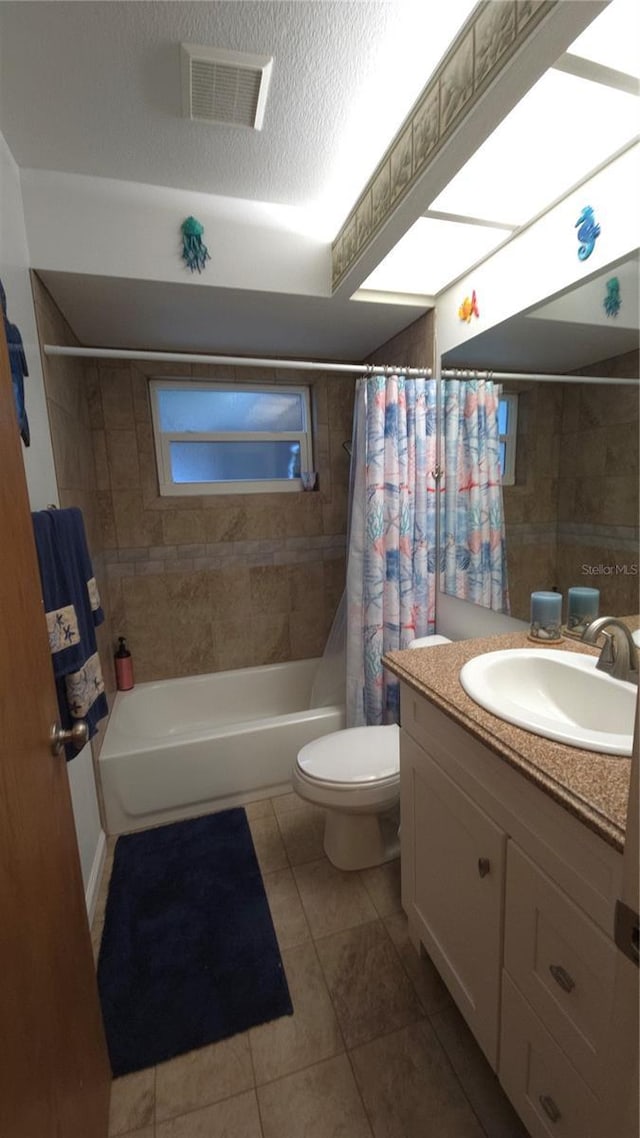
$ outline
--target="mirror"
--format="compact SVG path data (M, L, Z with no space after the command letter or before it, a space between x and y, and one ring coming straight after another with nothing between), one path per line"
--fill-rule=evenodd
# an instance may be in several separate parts
M517 425L514 484L503 487L511 616L529 621L531 591L556 588L566 596L570 586L584 585L600 589L600 614L637 614L640 577L638 565L639 395L638 384L535 381L529 381L504 382L503 394L517 394ZM638 253L526 313L476 336L442 358L442 367L487 369L505 371L609 377L613 380L638 379ZM607 315L603 303L608 281L615 277L619 280L620 309L616 317Z

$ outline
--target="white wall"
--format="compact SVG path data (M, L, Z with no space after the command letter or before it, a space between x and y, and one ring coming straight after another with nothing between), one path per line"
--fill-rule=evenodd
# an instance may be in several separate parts
M30 503L33 510L42 509L53 503L58 504L58 495L29 273L30 258L26 235L19 171L4 138L0 132L0 276L5 287L9 320L19 327L23 339L29 374L25 381L25 396L31 434L31 446L23 450ZM89 911L93 909L99 872L104 854L104 836L100 823L90 747L86 747L68 766L68 771L83 878Z
M439 351L443 354L495 325L544 301L575 283L603 270L609 264L637 249L640 242L640 219L637 202L640 179L640 144L636 144L558 204L470 273L438 295L436 307ZM588 260L579 261L576 221L585 205L592 205L602 231ZM457 316L460 303L472 290L476 292L481 317L468 324Z
M183 282L200 285L319 296L330 295L330 244L305 232L305 214L296 208L121 181L40 170L21 170L21 179L32 266L42 269L148 280ZM190 272L181 258L181 223L191 214L205 226L204 240L211 258L202 274Z
M0 132L0 277L3 282L7 298L8 319L19 327L23 340L29 373L25 383L25 398L31 433L31 447L22 449L31 505L34 510L44 508L51 503L58 504L57 489L32 294L29 276L30 263L21 193L19 170L2 134Z

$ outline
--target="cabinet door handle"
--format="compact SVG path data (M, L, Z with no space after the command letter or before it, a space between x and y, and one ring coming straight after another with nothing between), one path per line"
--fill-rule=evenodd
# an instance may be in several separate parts
M552 1122L555 1123L561 1118L561 1112L551 1097L547 1095L539 1095L539 1101L543 1109Z
M560 965L554 964L549 964L549 970L555 981L565 992L570 993L575 986L575 982L569 973Z
M489 874L491 868L489 859L485 857L480 857L478 860L478 872L480 877L483 878Z

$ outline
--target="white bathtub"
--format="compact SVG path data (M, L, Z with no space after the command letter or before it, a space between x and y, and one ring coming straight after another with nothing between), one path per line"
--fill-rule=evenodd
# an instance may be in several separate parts
M293 765L299 749L307 742L345 726L344 707L337 706L309 709L311 686L319 661L312 659L136 685L132 692L117 693L99 759L99 765L108 832L117 834L196 815L289 790Z

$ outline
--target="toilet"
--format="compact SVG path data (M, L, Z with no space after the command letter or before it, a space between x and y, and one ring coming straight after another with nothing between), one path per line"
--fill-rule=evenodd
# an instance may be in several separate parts
M383 864L399 856L399 799L400 795L399 730L397 724L349 728L328 734L303 746L298 754L292 777L293 789L303 800L325 809L324 850L332 864L342 870L357 870ZM408 648L423 648L452 642L439 634L413 640Z

